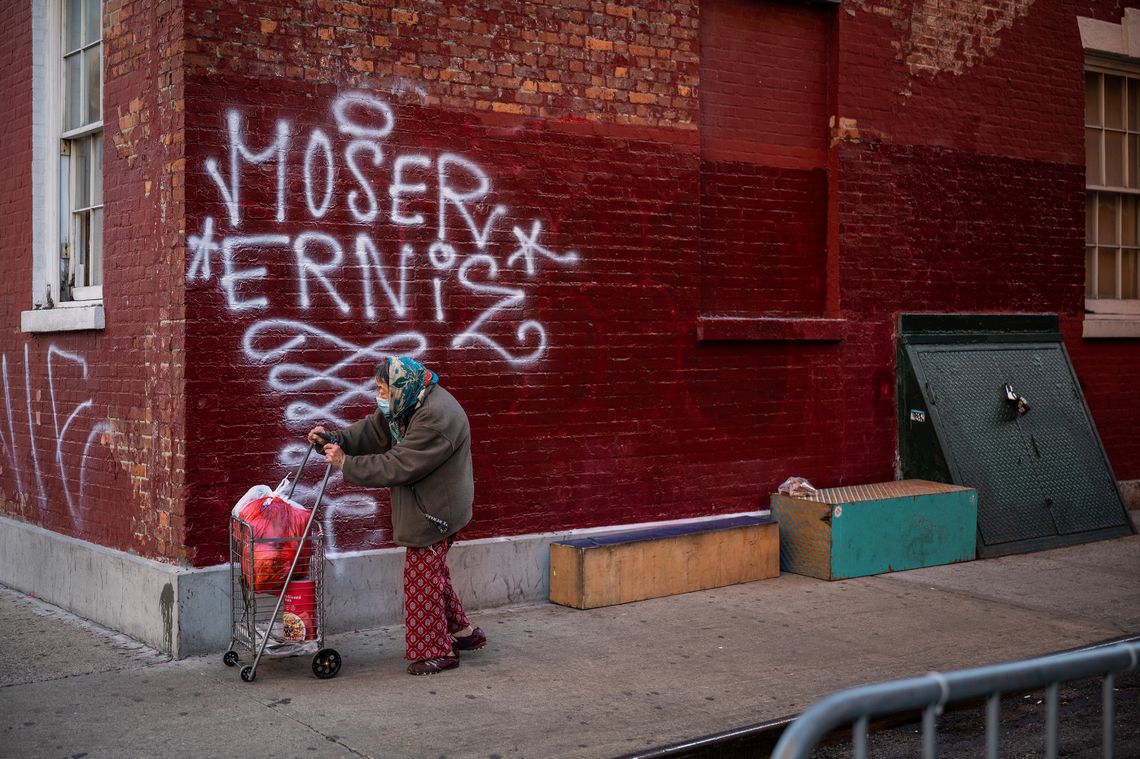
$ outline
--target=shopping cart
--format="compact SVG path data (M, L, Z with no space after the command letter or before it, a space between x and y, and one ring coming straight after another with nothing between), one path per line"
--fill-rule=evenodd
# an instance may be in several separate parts
M262 656L278 657L312 655L312 672L320 679L334 678L341 668L341 657L336 650L324 647L324 540L319 524L313 524L332 469L328 465L303 532L299 537L282 538L276 537L255 538L253 526L235 514L231 515L230 527L232 638L222 660L226 666L236 666L239 662L238 646L253 655L252 663L241 668L239 677L246 682L253 682ZM287 576L268 581L258 576L255 569L258 552L283 551L293 556ZM290 484L286 499L290 499L302 472L314 448L310 445ZM283 481L276 492L281 492L287 482Z

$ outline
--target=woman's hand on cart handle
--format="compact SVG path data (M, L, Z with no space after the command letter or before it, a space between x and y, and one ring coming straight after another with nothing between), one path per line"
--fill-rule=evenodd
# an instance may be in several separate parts
M316 426L307 434L307 439L310 444L314 446L321 446L325 441L321 434L327 432L323 426Z
M326 462L336 467L338 470L342 468L345 458L345 454L339 445L329 443L324 446L324 453Z

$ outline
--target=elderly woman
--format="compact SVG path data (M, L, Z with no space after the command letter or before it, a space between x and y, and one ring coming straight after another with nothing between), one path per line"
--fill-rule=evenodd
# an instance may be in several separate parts
M434 674L459 665L459 651L480 649L487 643L482 629L472 627L451 584L446 558L454 537L472 517L473 487L469 422L457 400L438 383L438 375L409 357L385 359L375 369L378 411L343 430L328 432L318 425L307 435L311 444L322 445L327 462L340 469L346 482L363 487L390 487L393 541L407 547L404 575L406 630L406 658L412 661L407 670L412 675Z

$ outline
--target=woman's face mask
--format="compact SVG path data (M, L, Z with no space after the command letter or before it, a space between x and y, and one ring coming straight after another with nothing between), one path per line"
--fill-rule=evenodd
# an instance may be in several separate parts
M377 381L378 394L377 392L376 401L377 405L381 412L387 416L390 412L389 399L389 393L388 386Z

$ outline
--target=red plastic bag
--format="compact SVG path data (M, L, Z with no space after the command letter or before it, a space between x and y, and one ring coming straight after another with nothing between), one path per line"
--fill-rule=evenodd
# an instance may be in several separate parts
M248 534L234 536L241 544L241 568L246 584L254 593L281 593L294 558L300 548L302 553L294 579L306 577L312 550L307 543L301 548L301 539L310 515L308 510L274 493L263 495L269 489L259 486L248 493L234 510L234 515L249 525L252 531L252 546Z

